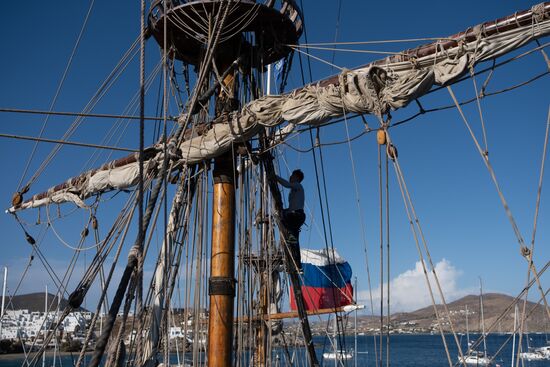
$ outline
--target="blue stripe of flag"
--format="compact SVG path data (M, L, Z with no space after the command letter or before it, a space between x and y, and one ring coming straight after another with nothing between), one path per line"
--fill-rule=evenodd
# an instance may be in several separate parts
M302 268L304 272L303 279L303 286L322 288L330 288L334 287L341 288L345 287L346 283L350 283L352 275L352 270L350 265L346 262L339 264L334 264L323 266L317 266L307 263L302 263Z

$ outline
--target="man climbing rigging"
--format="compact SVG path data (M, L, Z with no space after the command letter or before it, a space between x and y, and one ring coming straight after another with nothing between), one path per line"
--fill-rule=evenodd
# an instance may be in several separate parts
M305 221L304 205L305 199L304 189L301 183L304 178L304 173L298 169L293 171L288 181L278 176L276 176L278 183L285 187L290 189L288 197L288 208L283 210L283 222L293 240L286 241L293 259L297 267L298 272L301 273L301 262L299 242L299 232L301 227Z

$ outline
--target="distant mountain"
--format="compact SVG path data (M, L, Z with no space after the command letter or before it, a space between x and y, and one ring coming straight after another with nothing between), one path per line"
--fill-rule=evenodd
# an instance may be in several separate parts
M11 302L6 298L6 309L15 310L22 309L26 309L32 312L44 312L46 298L44 293L32 293L30 294L18 295L11 298ZM47 299L48 305L48 309L53 311L53 310L57 309L58 300L57 296L48 293ZM68 305L68 301L64 298L61 298L60 303L60 310L64 309ZM79 309L83 311L88 311L83 308Z
M513 331L514 313L514 306L510 306L514 298L507 295L495 293L483 294L483 304L485 331L493 333ZM476 295L469 295L447 304L451 319L456 332L466 332L466 308L468 311L468 328L470 332L481 332L480 296ZM394 329L395 329L438 330L437 320L433 306L429 306L412 312L398 313L391 315L391 322ZM526 319L525 332L550 332L550 322L543 305L527 301L525 311ZM360 318L364 327L379 327L380 317L364 316ZM438 304L437 309L443 322L444 331L450 331L450 325L446 319L445 308ZM518 305L519 318L523 308L523 300L519 300ZM503 317L499 318L504 313Z

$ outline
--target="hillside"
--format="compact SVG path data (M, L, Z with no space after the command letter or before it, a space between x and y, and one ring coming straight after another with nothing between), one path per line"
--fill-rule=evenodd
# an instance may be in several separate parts
M504 294L490 293L483 296L485 328L487 332L509 332L513 330L514 314L514 308L511 304L514 298ZM448 308L451 315L451 319L456 332L466 332L466 307L468 311L468 327L471 332L481 332L480 298L476 295L469 295L448 304ZM412 312L392 314L391 319L393 329L403 329L419 331L437 330L436 318L433 306L429 306ZM526 332L549 332L550 324L543 305L538 305L532 302L526 302ZM380 322L378 317L362 316L360 323L364 328L378 328ZM441 317L445 315L444 306L438 305L437 309ZM449 332L450 328L449 322L443 322L443 329ZM523 304L522 300L518 304L519 314L521 315ZM497 319L506 310L504 316L501 320Z
M44 312L45 304L45 293L32 293L12 297L11 304L6 298L6 308L15 310L22 309L26 309L32 312ZM48 293L47 299L48 301L48 307L51 311L57 308L58 299L57 296ZM68 301L64 298L61 298L60 305L60 309L64 309L68 305ZM87 311L81 307L80 310Z

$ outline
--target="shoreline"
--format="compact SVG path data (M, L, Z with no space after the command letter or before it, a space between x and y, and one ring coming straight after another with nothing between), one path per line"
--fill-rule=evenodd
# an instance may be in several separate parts
M20 359L26 355L23 353L9 353L7 354L0 354L0 361ZM57 351L59 352L55 352L56 356L68 356L73 355L77 359L80 352L61 352ZM53 357L54 353L54 351L48 351L45 353L47 357ZM92 354L93 351L88 351L84 354L88 355ZM32 353L28 353L32 355L36 352Z

